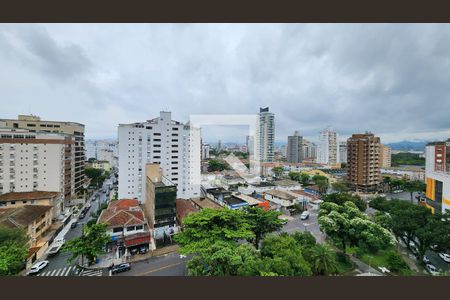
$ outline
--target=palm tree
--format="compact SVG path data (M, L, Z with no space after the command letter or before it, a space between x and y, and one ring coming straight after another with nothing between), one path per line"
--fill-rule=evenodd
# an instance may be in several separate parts
M329 246L318 244L313 248L313 252L311 256L312 260L311 262L313 271L315 275L324 275L326 276L332 274L336 274L338 270L338 265L335 256L334 252L330 250Z
M387 185L389 189L390 192L391 190L391 178L387 176L384 176L383 181L386 187L386 185Z

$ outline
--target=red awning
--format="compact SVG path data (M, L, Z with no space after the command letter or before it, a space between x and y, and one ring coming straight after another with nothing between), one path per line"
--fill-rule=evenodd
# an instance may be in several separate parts
M149 244L150 242L150 236L146 236L142 237L138 237L127 240L124 241L125 246L130 247L130 246L134 246L144 244Z

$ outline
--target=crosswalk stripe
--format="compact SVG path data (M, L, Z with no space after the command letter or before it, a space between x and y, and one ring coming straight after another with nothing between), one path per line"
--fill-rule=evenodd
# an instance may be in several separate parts
M50 276L54 276L54 274L57 270L56 269L54 270L49 274L47 275Z
M67 268L67 270L65 274L64 275L64 276L68 276L68 275L72 269L73 266L69 266L71 267Z
M59 276L59 273L63 270L61 269L57 269L57 272L53 275L55 276Z

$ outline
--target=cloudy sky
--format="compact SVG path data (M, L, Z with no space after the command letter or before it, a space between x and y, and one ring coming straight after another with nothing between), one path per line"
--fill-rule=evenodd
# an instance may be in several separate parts
M137 122L157 117L160 110L171 111L175 120L186 122L191 114L256 114L261 106L269 106L276 116L276 141L285 141L287 135L296 130L313 141L323 127L330 125L343 137L359 132L370 130L380 136L383 142L417 139L439 139L450 136L450 26L427 24L408 25L396 24L284 24L104 24L32 24L1 24L0 29L0 118L14 118L19 114L33 113L50 120L69 120L86 124L86 138L108 138L117 136L117 124ZM203 129L205 141L245 141L246 128L210 128Z

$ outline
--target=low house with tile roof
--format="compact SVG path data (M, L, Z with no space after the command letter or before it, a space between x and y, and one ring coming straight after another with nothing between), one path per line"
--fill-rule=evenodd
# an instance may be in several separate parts
M19 228L25 230L29 238L29 245L30 249L27 264L29 266L36 260L42 257L54 237L55 231L51 229L53 216L52 210L52 206L44 205L25 205L17 207L0 208L0 226L11 228Z
M62 193L49 191L32 191L30 192L13 192L2 194L0 196L0 208L11 208L18 207L26 205L37 205L52 206L53 213L53 217L56 218L60 215L62 211L62 207L63 197Z
M143 246L149 249L152 242L148 223L144 215L143 211L139 205L139 201L135 199L121 199L109 203L108 208L103 210L98 218L97 223L105 223L108 225L108 229L107 233L111 236L111 241L106 247L112 250L119 247L131 250L131 249Z

